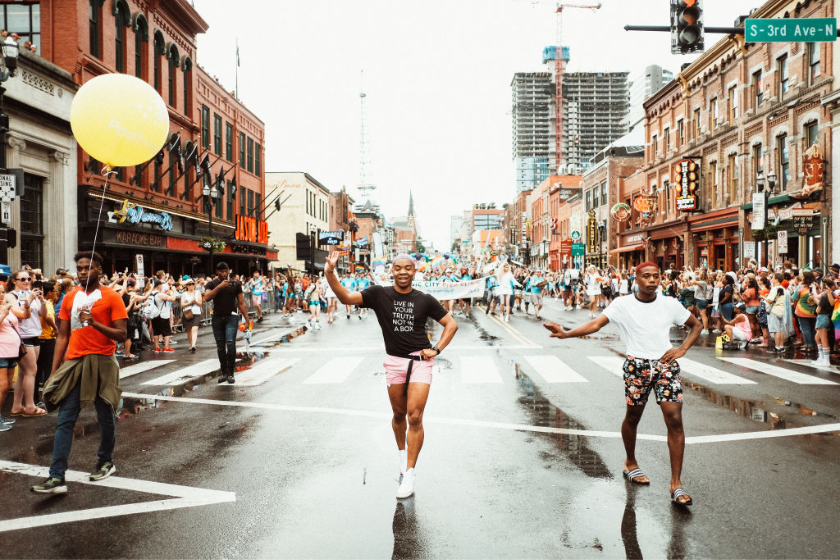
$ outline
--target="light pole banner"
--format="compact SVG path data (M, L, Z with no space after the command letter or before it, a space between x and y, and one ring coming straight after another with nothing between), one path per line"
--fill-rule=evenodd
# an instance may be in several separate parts
M766 203L764 193L754 193L752 198L753 206L753 212L752 216L751 229L758 230L764 229L765 225Z

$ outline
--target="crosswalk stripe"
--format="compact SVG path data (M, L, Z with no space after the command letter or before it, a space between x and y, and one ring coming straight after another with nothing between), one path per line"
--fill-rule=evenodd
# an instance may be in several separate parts
M588 382L588 380L579 374L565 363L555 356L551 355L539 355L535 356L525 356L528 362L543 378L547 383L573 383Z
M463 383L478 384L486 384L484 383L499 384L503 382L492 357L478 356L472 357L461 357L461 377Z
M212 359L203 361L143 383L143 385L168 385L175 384L176 381L186 381L211 372L220 368L218 359Z
M794 364L808 367L824 371L835 373L840 373L834 366L828 365L818 365L814 364L811 360L807 360L785 359L785 361Z
M797 372L770 364L745 358L719 358L722 360L737 365L754 370L798 384L809 385L836 385L837 383L831 381Z
M150 360L152 361L143 362L127 367L120 369L120 380L161 366L174 362L175 360Z
M707 381L717 384L737 384L741 385L750 384L755 384L754 381L726 372L720 369L685 358L682 358L677 361L681 365L681 370Z
M612 356L589 356L589 359L610 372L620 377L623 377L623 366L625 359L620 357Z
M363 357L354 356L348 357L345 356L332 359L304 381L305 384L336 384L344 382L352 372L364 359Z
M262 360L249 369L235 374L235 385L242 386L256 386L262 384L270 378L292 367L298 360L282 358L279 357Z

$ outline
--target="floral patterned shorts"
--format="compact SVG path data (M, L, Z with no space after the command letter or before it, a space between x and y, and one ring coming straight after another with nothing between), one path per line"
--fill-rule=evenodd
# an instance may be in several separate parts
M680 370L679 364L675 361L670 364L663 363L658 360L648 359L637 359L629 355L623 365L626 403L631 406L638 405L645 405L652 390L654 391L657 403L666 402L683 402L683 393L679 374Z

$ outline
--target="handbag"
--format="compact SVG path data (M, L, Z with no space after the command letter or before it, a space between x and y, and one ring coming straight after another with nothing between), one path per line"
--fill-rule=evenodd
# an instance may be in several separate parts
M194 316L194 314L192 310L188 308L187 308L183 310L183 318L186 320L192 320Z

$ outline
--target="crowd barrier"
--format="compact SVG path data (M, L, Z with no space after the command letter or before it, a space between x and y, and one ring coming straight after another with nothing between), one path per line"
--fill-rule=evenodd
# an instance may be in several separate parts
M182 321L183 314L179 299L172 304L173 332L183 332ZM263 315L277 311L274 290L267 293L267 300L260 305ZM208 302L203 302L200 323L201 326L209 326L212 318L212 304ZM257 317L256 307L253 307L250 294L244 294L249 317L253 319Z

